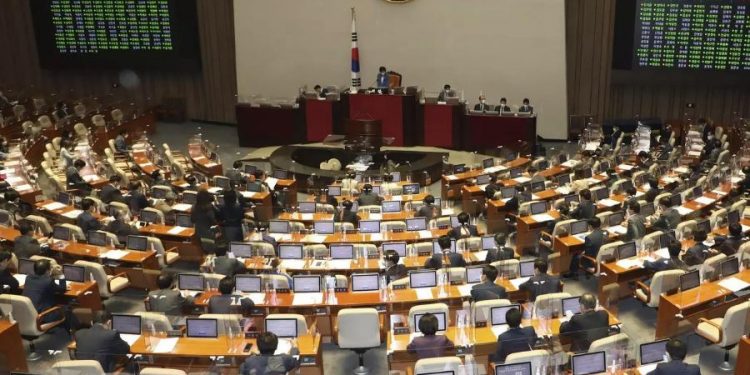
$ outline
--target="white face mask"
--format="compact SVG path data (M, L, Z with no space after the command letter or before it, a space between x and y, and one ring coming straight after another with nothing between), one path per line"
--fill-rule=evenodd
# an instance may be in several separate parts
M485 100L483 99L481 99L480 102L481 104L485 104Z

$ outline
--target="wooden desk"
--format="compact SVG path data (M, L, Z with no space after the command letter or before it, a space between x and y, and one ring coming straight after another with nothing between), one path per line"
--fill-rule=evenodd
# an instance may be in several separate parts
M744 302L749 297L737 298L730 301L725 301L726 297L731 296L732 292L720 286L718 281L703 283L699 287L669 295L661 295L658 308L655 335L656 340L675 336L697 325L700 317L710 318L723 316L727 309L732 306ZM745 270L732 276L750 283L750 270ZM680 326L680 323L689 323L691 326ZM676 315L681 313L682 317Z
M223 175L223 169L221 164L216 162L207 156L202 143L190 143L188 146L188 154L193 167L200 172L209 177L220 175Z
M202 262L204 255L199 239L195 234L195 229L191 227L189 228L183 228L178 234L174 230L178 227L159 224L149 224L139 229L141 234L156 237L160 239L165 249L172 248L177 248L181 259L192 262Z
M537 131L536 133L537 122L536 115L528 116L506 116L475 114L465 114L463 134L463 150L473 150L494 149L501 145L520 152L519 142L523 142L527 143L530 150L535 148Z
M20 194L22 200L30 204L34 204L37 196L41 194L41 191L36 183L29 178L29 171L33 168L22 154L19 145L14 145L10 147L7 159L3 163L4 169L0 174L5 174L5 181L15 190ZM44 143L41 140L36 143Z
M297 212L293 213L284 212L278 216L279 220L295 221L302 222L309 225L316 221L334 220L334 214L322 213L301 213ZM398 212L394 212L372 215L367 212L357 213L361 220L371 220L390 221L404 221L415 216L413 211L402 211Z
M26 355L17 322L12 323L8 320L0 320L0 369L4 372L27 372L28 368L26 360Z
M750 374L750 339L746 334L739 343L739 347L737 357L737 361L735 367L735 374Z
M148 156L148 153L144 150L136 150L132 151L132 160L144 174L150 176L154 172L161 169L152 162ZM161 176L165 178L168 176Z
M517 228L516 251L517 254L522 255L525 249L537 247L541 231L546 228L548 222L539 222L534 219L532 215L518 217L517 222ZM559 220L560 216L559 212L555 210L552 210L547 212L555 221Z
M89 308L95 311L102 310L103 306L98 284L94 280L82 283L74 282L67 282L66 285L69 285L69 289L65 293L65 298L68 300L75 300L79 306L85 308Z
M306 234L301 234L297 233L280 236L275 236L278 243L307 243L311 244L320 243L326 244L337 243L375 243L404 241L409 242L430 241L448 233L451 229L430 229L431 237L422 237L419 232L399 232L380 234L346 234L338 233L325 235L325 239L321 242L314 238ZM249 237L246 241L250 241Z
M485 169L475 169L461 173L449 175L443 175L441 178L441 195L444 200L456 199L460 197L460 190L467 180L476 178L479 175L491 173ZM529 164L531 160L520 156L519 158L509 161L500 166L496 166L489 169L495 173L509 169L521 167Z

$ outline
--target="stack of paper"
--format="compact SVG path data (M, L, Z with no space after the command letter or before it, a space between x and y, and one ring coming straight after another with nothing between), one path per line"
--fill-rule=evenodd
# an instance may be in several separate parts
M285 269L303 269L305 264L305 260L293 259L286 259L281 261L281 267Z
M730 277L719 282L720 286L733 292L736 292L750 287L750 283L748 283L735 277Z
M276 185L277 184L279 180L277 178L271 177L266 177L266 179L264 181L268 186L270 190L274 190Z
M318 243L318 244L322 243L326 240L327 236L328 235L316 234L310 234L306 236L305 235L304 241L307 242L314 243Z
M132 334L120 334L120 337L130 346L132 346L139 337L140 339L140 335Z
M520 184L527 183L525 182L531 181L531 178L523 176L522 176L512 179L514 180Z
M323 299L323 293L295 293L293 300L293 305L297 306L298 305L317 305L322 303Z
M152 352L157 353L168 353L174 351L175 346L178 342L179 338L176 337L172 338L162 338L158 339L158 343L153 347Z
M75 219L84 211L75 209L73 210L71 210L62 214L62 216L64 216L71 219Z
M530 216L537 222L554 221L554 218L548 214L546 213L542 213L544 214L538 214Z
M622 170L630 170L634 168L632 165L625 164L622 164L618 165L618 168Z
M172 209L173 209L177 211L184 211L182 212L189 211L192 207L192 205L184 203L173 204Z
M101 257L107 259L118 260L122 258L128 254L130 252L122 250L118 250L112 249L114 250L110 250L105 253L101 254Z
M450 181L457 180L457 177L453 175L449 175L445 177L447 178L446 179Z
M690 214L694 211L692 209L682 206L678 206L680 207L676 207L676 209L681 216L685 216Z
M627 229L623 226L621 225L617 225L615 226L611 226L607 228L607 231L614 233L618 235L623 235L627 233Z
M174 235L178 235L188 228L183 227L179 226L176 226L171 228L166 232L169 234Z
M615 263L620 267L627 269L638 267L642 267L642 260L641 260L637 258L629 258L625 259L619 260Z
M524 283L530 279L530 277L523 277L519 278L511 279L510 282L516 289L518 289L520 285Z
M481 262L485 262L488 252L489 251L478 251L473 253L477 260Z
M495 337L496 337L507 331L509 328L510 327L506 324L503 324L499 325L493 325L491 328L492 331Z
M598 203L606 207L611 207L615 206L620 205L620 202L607 198L605 199L600 200L596 203Z
M263 293L249 293L244 295L246 296L246 297L251 299L255 305L261 305L265 303L265 294Z
M471 295L471 290L473 286L474 285L467 284L462 285L458 286L458 289L462 297L467 297Z
M709 205L714 203L715 201L716 200L708 197L702 196L695 199L696 202L701 204L702 205Z
M67 206L59 202L53 202L42 206L44 209L52 211L55 210L61 209L67 207Z

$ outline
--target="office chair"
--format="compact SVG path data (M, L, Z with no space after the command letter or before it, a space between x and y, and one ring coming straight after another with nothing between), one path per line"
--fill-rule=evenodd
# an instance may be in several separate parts
M339 311L337 318L337 338L338 344L341 349L350 349L357 353L359 366L354 370L354 374L362 375L370 372L364 365L364 355L367 350L379 347L381 343L379 315L375 308L347 308Z

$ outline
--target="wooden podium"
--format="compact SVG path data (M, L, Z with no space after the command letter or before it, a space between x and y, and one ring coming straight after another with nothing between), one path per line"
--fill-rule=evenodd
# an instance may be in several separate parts
M379 152L383 142L382 129L382 121L378 120L360 120L346 119L346 135L345 148L357 152Z

